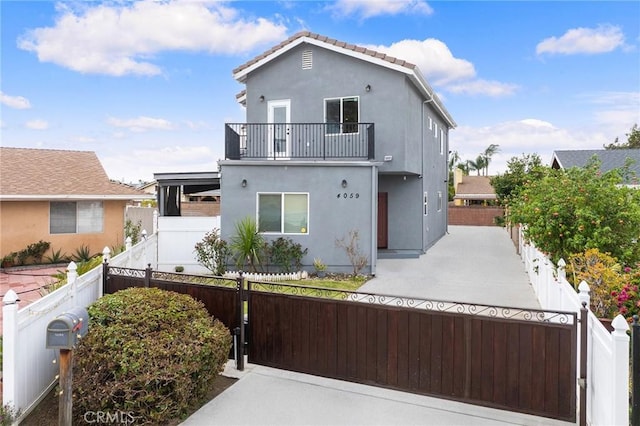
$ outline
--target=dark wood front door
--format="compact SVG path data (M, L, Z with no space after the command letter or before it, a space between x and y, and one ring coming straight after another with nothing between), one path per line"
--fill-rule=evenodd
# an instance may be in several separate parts
M377 225L377 248L387 248L388 244L388 211L387 207L388 197L388 192L378 192L378 208L377 213L378 218Z

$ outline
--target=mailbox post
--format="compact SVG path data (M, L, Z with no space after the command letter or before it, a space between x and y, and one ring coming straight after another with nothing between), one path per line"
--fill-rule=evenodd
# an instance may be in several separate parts
M72 383L73 375L72 371L73 361L73 349L77 346L78 340L86 334L88 330L88 314L85 308L73 308L57 317L48 324L46 336L46 345L47 349L59 349L60 353L59 370L60 368L59 383L61 390L59 398L59 411L58 422L59 426L71 426L72 422Z

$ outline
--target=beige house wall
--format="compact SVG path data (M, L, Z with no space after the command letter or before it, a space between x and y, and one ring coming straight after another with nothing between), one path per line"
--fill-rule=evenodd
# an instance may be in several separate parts
M88 246L92 254L101 253L105 246L112 247L124 245L124 216L126 201L103 201L104 215L103 232L86 234L49 234L49 201L0 201L0 258L12 252L16 252L26 248L30 244L41 240L50 242L53 250L60 250L61 254L73 255L77 249L83 245ZM52 254L50 250L45 256Z

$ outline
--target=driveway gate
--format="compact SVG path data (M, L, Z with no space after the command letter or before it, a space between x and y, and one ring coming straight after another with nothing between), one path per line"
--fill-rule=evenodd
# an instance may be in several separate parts
M246 347L249 362L266 366L372 385L574 422L576 418L577 318L575 313L535 310L405 298L394 296L241 280L237 281L185 275L153 272L148 268L142 277L127 277L124 268L108 268L105 294L129 286L151 286L190 294L206 303L210 313L241 336L245 333L241 313L242 300L246 300Z

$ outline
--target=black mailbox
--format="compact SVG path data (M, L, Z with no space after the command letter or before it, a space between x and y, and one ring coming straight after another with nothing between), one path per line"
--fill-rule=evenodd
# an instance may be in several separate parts
M86 309L82 308L73 308L57 317L48 324L46 338L46 349L72 349L76 346L78 339L84 336L88 330L88 314Z

